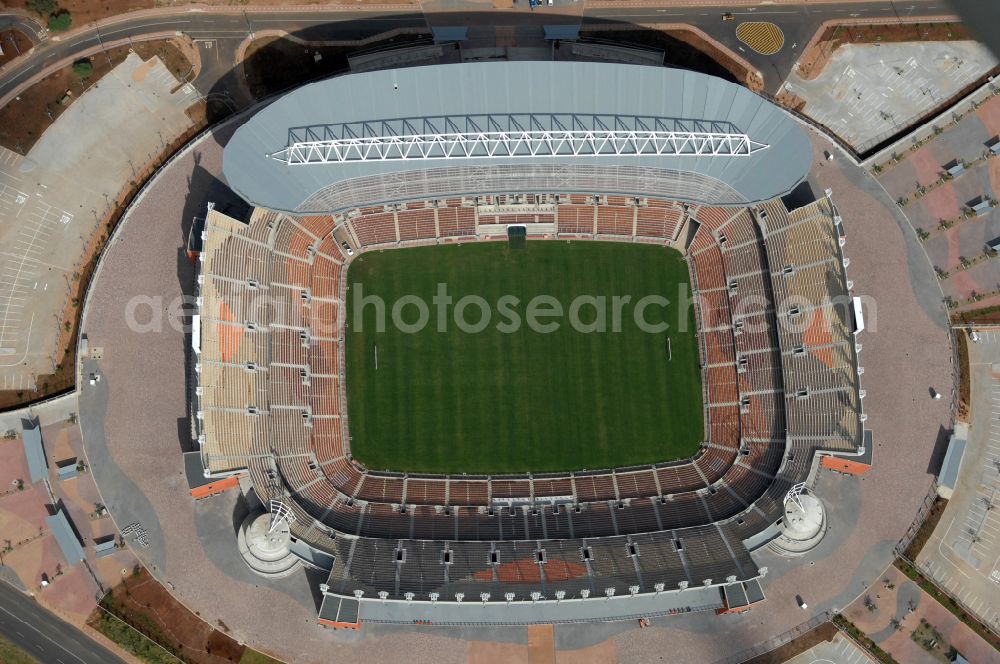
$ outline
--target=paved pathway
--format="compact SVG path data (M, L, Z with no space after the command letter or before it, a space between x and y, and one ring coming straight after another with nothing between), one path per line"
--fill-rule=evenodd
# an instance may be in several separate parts
M997 661L998 654L988 643L897 569L891 565L878 581L873 583L867 593L843 612L845 616L899 662L925 662L933 664L939 661L911 638L911 633L925 620L938 631L949 644L955 648L973 664L986 664ZM866 608L866 596L874 610ZM882 581L888 581L893 587L887 587Z

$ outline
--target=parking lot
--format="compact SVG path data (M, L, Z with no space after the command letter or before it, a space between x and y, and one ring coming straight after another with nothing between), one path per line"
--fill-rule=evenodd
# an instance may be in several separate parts
M0 148L0 244L3 248L0 252L0 390L30 390L35 388L37 374L52 370L52 366L45 367L44 358L36 357L37 351L57 337L51 318L46 321L37 304L55 299L59 304L67 289L67 281L60 277L64 272L47 260L49 247L72 229L73 214L48 202L44 185L34 182L19 172L22 156Z
M69 331L64 314L75 312L69 300L80 279L88 245L117 200L139 170L155 158L168 143L193 123L184 110L197 101L197 92L189 85L179 86L177 81L158 59L144 62L134 54L81 96L47 130L26 157L0 147L0 390L30 391L38 388L55 371L67 344Z
M869 656L842 633L838 632L831 641L823 641L789 660L784 664L825 664L829 663L844 664L871 664L875 661Z
M785 89L806 101L804 113L833 131L861 153L901 130L935 108L944 104L954 95L997 65L997 60L987 48L976 42L950 42L889 43L883 44L847 44L838 49L821 74L812 80L805 80L793 72L785 82Z
M1000 627L1000 327L979 329L980 342L969 344L972 381L972 408L969 438L955 491L933 535L927 542L916 561L921 568L985 622L995 628Z

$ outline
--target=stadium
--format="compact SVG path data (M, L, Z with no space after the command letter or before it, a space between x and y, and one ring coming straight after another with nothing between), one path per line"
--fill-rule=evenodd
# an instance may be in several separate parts
M650 67L573 62L501 63L426 66L343 76L304 86L272 102L237 129L224 150L226 183L253 207L248 222L210 208L192 250L198 256L197 307L191 338L191 427L198 449L184 455L192 495L201 498L237 486L260 505L239 528L239 552L257 574L278 578L303 565L323 572L320 624L355 629L363 622L503 625L611 620L703 611L741 612L765 599L767 569L752 554L763 547L792 558L812 550L826 531L821 503L806 489L821 467L861 475L871 466L871 434L864 425L857 336L865 327L847 272L846 235L832 192L805 205L786 206L787 196L806 179L814 158L807 134L795 118L746 89L703 74ZM502 264L520 298L555 290L567 297L631 292L675 298L678 286L690 288L690 306L668 308L672 330L616 345L602 340L590 351L557 335L539 354L516 351L538 335L524 330L490 346L493 336L355 333L350 315L359 278L390 300L442 281L468 284Z

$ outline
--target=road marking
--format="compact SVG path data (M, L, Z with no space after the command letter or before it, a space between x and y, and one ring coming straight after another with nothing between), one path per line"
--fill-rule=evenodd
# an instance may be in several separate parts
M16 620L34 631L40 636L50 642L55 646L69 655L81 663L86 664L86 662L74 653L60 645L44 633L29 623L25 621L5 608L0 605L0 610L7 614ZM24 638L23 634L20 631L16 632Z

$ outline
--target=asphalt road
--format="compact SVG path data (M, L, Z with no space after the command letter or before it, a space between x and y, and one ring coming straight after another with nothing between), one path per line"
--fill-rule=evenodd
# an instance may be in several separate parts
M18 14L0 14L0 30L4 30L12 27L17 29L28 36L33 44L37 44L46 37L44 26L40 23L32 18L28 18Z
M952 12L944 0L902 0L898 2L861 2L817 5L744 7L732 10L737 19L726 23L720 19L726 7L710 6L653 8L628 7L591 9L585 7L582 19L561 14L556 17L544 11L530 12L523 5L506 12L477 12L472 4L457 10L427 13L389 10L287 12L283 11L245 12L226 14L179 8L177 12L149 17L125 17L102 29L90 27L58 41L46 39L31 55L16 62L0 75L0 98L51 64L107 42L167 31L182 32L197 40L215 40L221 48L214 66L228 69L237 44L252 32L279 28L309 39L353 39L395 28L434 25L540 25L567 21L631 23L676 22L694 24L742 55L764 75L766 90L775 92L787 76L801 49L822 22L833 18L881 17L888 21ZM736 26L744 20L769 20L780 26L785 35L785 46L774 56L760 56L742 45L735 37ZM1 25L12 17L0 16ZM220 90L202 89L203 94ZM221 80L222 76L216 73L211 78Z
M14 643L44 664L126 664L123 660L96 643L79 630L40 606L32 599L5 583L0 582L0 635Z
M180 8L176 14L151 17L126 18L103 28L89 27L58 41L49 38L35 48L35 52L14 62L0 76L0 97L4 96L48 66L92 48L99 48L106 43L163 32L182 32L197 40L218 40L233 41L232 49L253 31L278 28L311 39L352 39L400 27L427 26L421 13L391 14L384 11L353 11L279 12L226 14L195 12Z
M724 7L642 8L584 9L584 23L686 23L698 27L743 57L763 74L767 92L775 93L787 77L802 50L823 22L834 19L875 18L888 22L954 13L946 0L902 0L898 2L878 2L831 4L810 4L732 8L733 21L722 21L722 14L728 10ZM760 55L748 48L736 38L736 27L744 21L769 21L779 26L785 35L784 45L779 52L771 56Z

